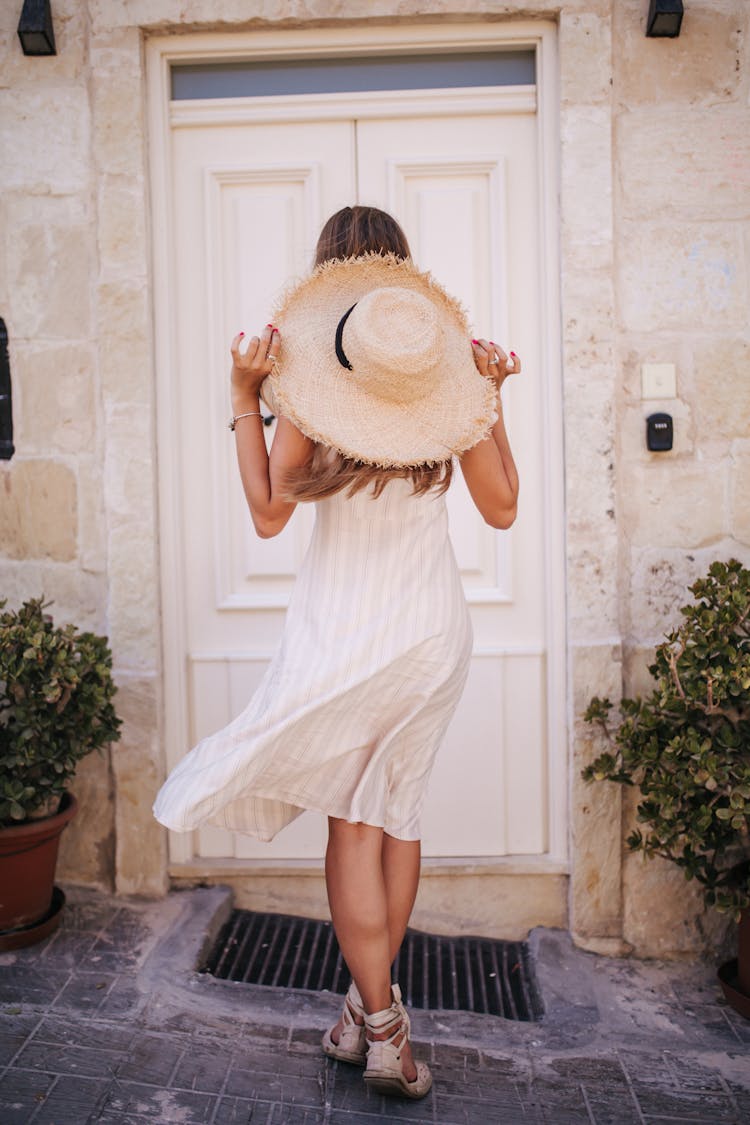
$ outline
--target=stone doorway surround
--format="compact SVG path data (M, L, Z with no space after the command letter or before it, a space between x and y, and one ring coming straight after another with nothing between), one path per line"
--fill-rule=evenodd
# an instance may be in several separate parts
M413 159L418 155L396 139L414 115L427 128L472 129L477 155L505 149L516 200L498 220L518 227L519 176L534 176L528 192L542 201L524 216L523 230L514 230L509 275L524 289L529 271L539 276L532 299L515 298L517 332L526 325L526 366L533 372L523 396L530 444L543 434L543 465L534 481L522 469L528 501L544 507L544 525L526 560L547 578L532 597L524 591L528 630L483 618L483 605L475 604L476 660L507 642L532 646L535 638L545 646L537 668L542 699L524 701L544 723L540 756L541 791L516 797L500 792L506 810L513 805L520 823L524 796L530 816L544 825L525 855L523 847L497 847L497 837L489 832L479 846L436 849L434 832L426 831L424 871L412 924L428 932L454 931L521 938L532 925L567 926L568 849L561 394L559 366L557 216L557 114L554 75L556 28L546 21L515 21L486 27L476 22L156 36L147 41L159 458L166 758L174 764L202 729L201 705L216 726L215 696L221 696L215 661L207 671L205 652L213 646L229 654L251 641L256 652L266 644L271 622L269 599L260 613L247 612L230 632L229 614L204 608L214 602L213 577L195 607L185 605L186 588L198 594L189 577L191 548L198 555L208 513L221 507L220 498L201 501L202 480L197 470L188 486L193 527L180 532L171 515L184 511L185 480L176 478L183 442L176 426L188 424L189 413L170 408L183 385L200 398L207 374L204 363L177 376L180 341L174 337L175 305L187 300L188 283L178 291L179 271L211 276L206 293L190 302L193 308L205 305L205 331L213 356L222 346L212 325L221 315L210 303L220 290L223 268L218 260L188 266L178 241L186 229L198 244L213 241L202 228L206 176L238 175L245 162L273 168L276 129L300 128L281 165L289 176L289 160L305 163L304 152L316 149L309 134L319 127L326 134L354 114L362 138L358 174L374 159L365 136ZM345 60L374 53L532 49L540 82L508 90L419 91L412 95L382 92L282 98L169 102L170 66L222 62L228 55L266 62L280 56L304 61L324 53ZM173 882L220 881L233 885L239 905L328 917L321 860L281 857L275 847L236 844L219 833L171 835L168 873ZM522 115L528 132L516 152L504 141L502 119ZM502 768L511 785L514 769L535 776L534 750ZM326 826L317 818L310 828L308 857L320 854ZM425 149L432 163L456 158L433 136ZM322 147L315 158L322 184L327 160ZM431 784L431 798L440 800L439 768ZM222 380L222 366L211 366L211 383ZM527 564L515 553L512 566L520 575ZM375 121L388 120L386 142ZM192 315L177 324L189 335ZM278 842L295 856L290 836ZM192 189L190 219L182 207ZM213 469L217 480L234 465ZM198 410L196 437L206 417ZM184 215L178 230L170 214ZM222 148L225 128L233 138Z
M221 0L209 5L195 0L186 8L171 0L119 4L111 0L89 4L88 51L93 159L92 186L97 208L98 275L94 293L101 402L108 606L106 626L113 646L121 712L126 720L122 741L110 755L115 813L115 886L120 893L159 894L167 888L166 836L150 815L151 800L163 774L164 696L158 530L157 431L155 365L163 361L154 330L154 277L161 265L151 256L152 234L163 218L152 210L148 184L160 151L149 147L149 97L164 98L166 91L145 80L149 39L189 32L233 31L244 38L281 22L290 35L323 22L332 33L365 11L373 30L404 18L404 3L326 4L324 22L317 3L257 4L255 17L247 19L247 6ZM605 448L611 448L614 370L612 348L611 93L605 59L609 54L609 22L586 3L566 5L538 80L560 125L560 214L545 215L551 238L560 222L563 288L559 297L552 278L552 300L562 300L564 331L561 357L565 380L565 428L579 435L566 467L569 488L584 476L599 482L595 488L573 489L575 509L567 528L569 709L578 714L584 694L593 689L617 695L620 682L617 582L617 538L614 520L604 527L598 513L614 506L612 469ZM570 874L567 922L582 940L618 944L621 933L619 794L597 792L578 797L578 761L586 742L572 726L568 768L571 787ZM470 5L474 26L490 22L512 34L515 4L479 2ZM424 5L413 3L413 25L445 15L467 21L466 4L435 0L423 18ZM542 1L533 5L534 15L555 21L556 5ZM547 921L565 923L556 907ZM576 447L590 450L583 463L575 454ZM163 557L165 576L176 560ZM549 362L561 362L553 349Z
M49 151L47 185L27 200L21 172L10 184L20 202L7 205L11 244L17 251L18 303L13 329L27 340L46 333L85 361L93 382L79 385L86 455L77 462L77 544L45 540L43 549L9 556L78 561L76 569L9 568L8 596L26 595L32 571L69 617L108 632L113 649L124 735L106 763L86 762L76 787L85 809L64 850L60 877L101 884L112 865L120 894L162 895L167 889L166 835L151 815L151 801L164 772L164 709L157 480L158 447L155 393L154 270L150 236L160 217L151 212L148 131L146 48L149 37L215 31L247 35L259 30L381 25L447 20L511 26L515 17L556 22L556 72L549 87L559 104L559 215L548 215L560 233L560 358L564 391L567 587L569 854L568 925L579 945L613 954L627 948L624 937L645 954L696 948L694 932L668 933L670 918L682 920L698 901L681 881L642 882L640 858L622 860L622 794L613 787L584 787L579 769L593 751L579 715L593 692L618 698L623 680L623 644L633 583L627 528L638 520L627 497L617 504L615 471L618 371L629 342L619 345L613 217L613 148L615 136L613 25L627 67L642 48L639 0L504 0L332 0L324 5L314 0L128 0L61 0L54 6L59 57L50 61L13 58L2 85L17 87L28 111L22 144ZM677 81L678 93L702 82L721 99L734 78L711 78L726 70L710 37L706 48ZM18 440L29 451L13 467L30 491L45 449L22 400ZM41 305L27 285L43 288L49 258L64 259L76 302ZM68 472L63 458L78 456L79 435L57 463L44 471L48 488ZM718 503L710 505L745 543L750 529ZM11 41L16 11L2 15L2 33ZM656 900L663 904L656 931L646 917ZM44 250L44 262L25 252L37 239ZM32 373L32 361L19 351L17 370ZM632 256L623 306L634 291ZM709 12L695 17L702 28L715 18ZM748 465L747 441L736 454ZM736 316L734 290L726 314Z

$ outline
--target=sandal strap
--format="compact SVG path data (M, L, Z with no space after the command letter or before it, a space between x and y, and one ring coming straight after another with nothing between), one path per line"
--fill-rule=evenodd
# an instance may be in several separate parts
M391 986L393 1000L390 1007L373 1013L365 1013L365 1025L368 1031L380 1036L385 1032L390 1032L385 1039L378 1038L375 1042L391 1044L403 1030L404 1038L408 1039L410 1034L410 1020L401 999L401 991L398 983Z
M356 1016L364 1016L364 1008L360 993L353 979L350 984L345 998L348 1005Z

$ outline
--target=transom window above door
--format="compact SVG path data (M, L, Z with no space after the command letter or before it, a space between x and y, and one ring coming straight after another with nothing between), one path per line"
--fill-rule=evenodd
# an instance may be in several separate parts
M510 86L533 86L535 82L535 51L522 49L442 54L425 54L280 60L173 65L171 69L171 98L175 101L220 98L255 97L356 92Z

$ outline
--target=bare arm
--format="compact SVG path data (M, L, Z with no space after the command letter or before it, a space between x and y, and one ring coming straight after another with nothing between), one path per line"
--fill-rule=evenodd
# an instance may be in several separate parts
M465 481L473 501L485 521L492 527L505 529L511 526L516 517L519 486L518 475L503 420L502 405L498 393L498 419L487 438L462 455L460 462ZM480 374L494 379L498 386L498 392L507 375L520 372L521 364L515 353L511 353L512 369L507 368L508 357L500 347L486 340L473 341L475 361ZM499 362L495 364L488 362L496 355Z
M287 472L306 463L312 454L313 442L299 431L288 419L279 418L270 453L267 452L259 403L259 389L263 379L270 373L280 342L279 332L268 325L260 337L252 337L245 353L238 351L243 333L232 341L232 408L234 416L249 415L236 420L235 431L238 463L244 491L256 532L262 538L274 537L284 528L296 506L295 502L284 498L284 485Z

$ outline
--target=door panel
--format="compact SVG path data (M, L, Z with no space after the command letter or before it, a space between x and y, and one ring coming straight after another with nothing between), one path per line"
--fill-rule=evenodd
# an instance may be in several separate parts
M254 534L237 470L234 442L225 425L230 412L228 343L237 331L258 332L267 321L273 302L291 278L309 271L321 222L327 215L350 202L355 194L354 124L343 121L313 125L223 126L175 130L173 151L179 365L185 394L175 408L180 411L182 503L190 742L222 726L243 709L261 675L282 628L284 610L313 522L311 506L302 506L279 537L263 541ZM209 857L260 855L271 859L323 854L322 819L309 814L297 821L269 845L221 830L206 827L195 834L195 854Z
M371 119L357 124L358 177L361 201L385 207L403 222L414 257L464 303L476 332L520 352L525 372L503 388L504 409L522 484L519 517L510 532L498 532L484 524L471 502L459 472L448 496L452 536L472 610L476 643L467 691L435 765L424 828L424 850L427 855L496 855L545 852L547 845L546 790L544 560L542 406L534 373L538 366L537 186L534 114L524 113L420 119ZM459 824L446 825L450 808L465 810Z

